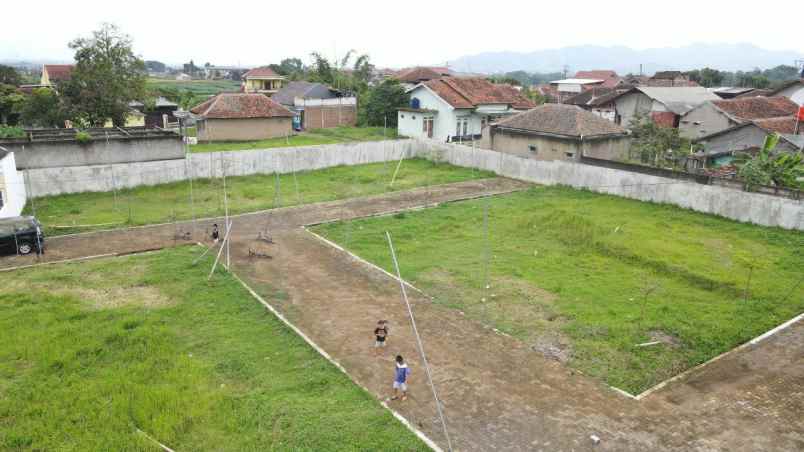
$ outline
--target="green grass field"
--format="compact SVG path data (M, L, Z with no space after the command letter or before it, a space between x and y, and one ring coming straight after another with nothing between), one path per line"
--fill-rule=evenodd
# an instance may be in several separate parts
M469 316L522 339L551 356L569 357L569 365L634 394L745 342L804 311L804 284L799 284L804 274L804 233L752 226L665 205L652 204L565 188L536 187L526 192L480 200L453 203L436 208L391 216L318 226L316 231L386 269L393 270L384 233L390 231L397 248L403 277L434 296L437 303L463 311ZM487 252L483 223L485 203L489 202L489 243ZM490 288L484 290L487 256ZM636 345L660 340L658 345Z
M206 279L212 257L194 267L190 263L200 252L200 247L182 247L153 254L29 269L5 274L0 294L0 450L159 450L135 430L139 429L175 450L371 450L381 445L384 450L427 450L426 446L385 411L372 396L355 385L258 303L229 275L220 271L209 283Z
M147 87L153 89L164 89L182 91L187 91L195 95L204 96L214 95L223 92L239 91L241 83L236 81L226 80L198 80L180 81L169 79L148 78L147 82Z
M275 174L227 177L227 189L230 213L236 214L292 205L372 195L424 186L442 184L492 176L492 174L443 164L436 164L423 159L403 160L393 187L388 187L397 162L350 166L344 166L312 171L280 175L278 189ZM190 203L190 181L150 186L144 186L112 192L81 193L37 198L27 204L25 214L35 213L50 236L99 229L119 228L124 226L162 223L185 219L210 217L224 215L222 179L193 179L194 213Z
M275 138L257 141L233 142L217 142L201 143L189 146L192 152L204 152L231 151L255 149L264 149L280 147L303 146L366 141L380 141L388 139L397 139L398 137L395 129L384 129L380 127L343 127L316 129L298 133L288 137Z

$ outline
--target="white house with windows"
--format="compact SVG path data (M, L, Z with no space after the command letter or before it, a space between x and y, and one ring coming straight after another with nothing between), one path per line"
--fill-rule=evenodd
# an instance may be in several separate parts
M0 218L16 217L20 215L26 203L26 190L21 172L17 171L14 154L0 147Z
M429 138L441 141L467 141L480 138L483 128L493 121L535 107L533 103L510 85L494 84L484 79L444 77L418 84L408 91L411 100L408 107L398 109L398 135L410 137Z

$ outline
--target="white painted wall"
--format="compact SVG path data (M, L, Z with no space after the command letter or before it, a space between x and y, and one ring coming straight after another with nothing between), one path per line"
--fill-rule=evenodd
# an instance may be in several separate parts
M297 171L313 170L342 165L355 165L398 160L402 157L412 157L414 141L410 140L388 140L390 141L350 143L300 147L189 154L188 159L119 164L33 169L28 171L27 179L29 196L35 197L70 193L112 191L116 189L183 181L192 178L220 178L225 170L227 176L280 173L285 174Z
M7 154L4 158L0 159L0 192L2 192L3 205L0 209L0 218L5 218L18 216L21 214L26 202L26 188L22 173L17 171L16 164L13 152Z
M560 160L542 161L514 156L514 155L464 146L417 140L422 143L416 148L419 156L432 159L433 151L437 152L439 160L459 166L479 168L507 177L547 185L564 185L644 201L670 204L704 213L712 214L742 222L747 222L765 226L776 226L788 229L804 230L804 201L744 191L717 185L705 185L692 182Z

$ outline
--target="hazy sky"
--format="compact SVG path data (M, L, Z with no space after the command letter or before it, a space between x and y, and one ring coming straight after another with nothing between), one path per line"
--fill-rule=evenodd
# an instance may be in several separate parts
M40 0L35 7L23 1L4 2L0 30L0 59L71 60L73 55L67 45L70 39L87 34L103 22L114 22L133 38L135 51L144 58L179 64L192 58L197 63L260 65L295 56L309 63L309 53L317 50L330 57L350 49L369 54L378 67L399 67L418 64L441 64L465 55L498 50L527 51L587 44L628 46L633 48L674 47L697 42L718 43L751 43L766 49L804 51L801 28L804 11L804 0L767 0L753 7L719 0L675 0L664 5L643 0L625 0L606 2L581 0L559 1L455 1L433 0L422 2L364 1L351 0L257 1L249 0L204 2L138 0L134 2L87 0Z

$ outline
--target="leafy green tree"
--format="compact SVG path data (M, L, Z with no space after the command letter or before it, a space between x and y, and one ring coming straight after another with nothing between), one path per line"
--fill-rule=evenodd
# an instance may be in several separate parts
M649 118L642 116L638 116L631 121L630 128L632 132L632 139L630 151L631 158L653 166L661 167L669 165L675 168L680 167L684 160L691 152L691 142L679 135L679 129L659 126Z
M22 83L22 79L20 75L15 68L5 65L0 65L0 84L4 84L8 85L17 86Z
M359 118L361 124L369 126L382 126L386 124L386 118L388 127L397 127L397 108L409 106L410 98L398 81L393 79L387 79L373 88L369 88L363 97L360 105Z
M303 75L305 69L302 60L298 58L287 58L282 60L278 66L277 72L281 75L287 76L293 78L293 77Z
M371 64L369 55L365 54L361 54L355 61L353 68L353 76L356 82L365 86L370 82L375 68L373 64Z
M721 86L726 76L726 74L718 70L706 67L702 69L686 72L690 79L705 87L716 87Z
M69 81L59 88L75 120L86 125L101 126L109 119L117 126L123 125L129 109L128 104L132 101L144 98L146 78L144 62L133 53L131 38L123 33L114 25L104 24L100 29L94 32L91 38L77 38L69 44L75 51L76 64Z
M334 82L334 70L329 61L318 52L313 52L311 55L313 62L310 73L310 80L330 85Z
M773 134L766 137L763 147L757 155L750 159L742 159L738 160L739 175L749 188L759 185L772 185L777 187L800 188L804 187L800 179L804 177L804 162L801 151L795 153L781 152L774 152L780 138L778 134Z
M22 107L25 102L25 96L17 91L16 87L12 85L0 84L0 124L11 125L18 125L19 117Z
M33 90L32 94L27 98L21 110L21 121L26 125L36 127L64 127L64 121L69 118L57 93L53 90L49 88L39 88Z

